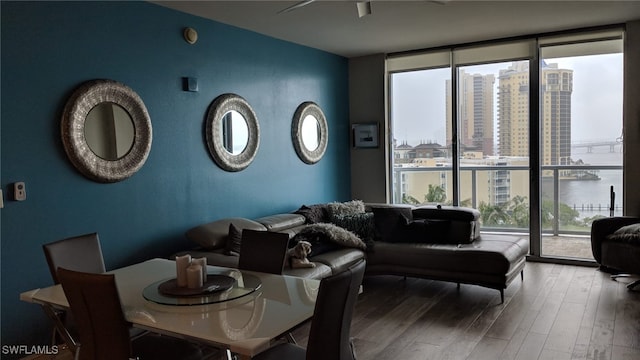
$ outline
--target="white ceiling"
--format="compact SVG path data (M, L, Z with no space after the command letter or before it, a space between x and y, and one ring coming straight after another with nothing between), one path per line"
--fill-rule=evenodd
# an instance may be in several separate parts
M466 1L458 0L372 1L372 14L359 19L355 1L315 1L291 12L277 13L299 1L264 1L151 1L163 6L274 37L347 57L418 49L571 29L620 23L640 18L640 0L616 1L566 1L558 0L536 1Z

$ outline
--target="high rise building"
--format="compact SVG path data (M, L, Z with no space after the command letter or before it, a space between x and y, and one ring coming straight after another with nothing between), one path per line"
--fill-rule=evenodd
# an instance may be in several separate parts
M542 163L545 165L571 165L571 97L573 85L573 71L566 69L558 69L557 64L550 64L542 69L542 92L541 101L543 102L542 127L545 131L542 135Z
M573 79L573 71L566 69L558 69L557 64L545 64L542 68L540 101L544 104L541 116L542 126L541 161L543 165L565 165L570 164L571 148L571 98ZM500 70L498 90L498 153L502 156L529 156L529 66L527 61L513 63L508 69Z
M494 155L493 142L494 144L494 112L493 99L495 78L493 74L484 75L478 74L468 74L463 70L459 72L458 102L459 134L459 144L467 150L477 150L488 156ZM447 98L447 145L450 145L450 141L452 132L451 119L452 115L451 86L451 81L447 80L446 84Z

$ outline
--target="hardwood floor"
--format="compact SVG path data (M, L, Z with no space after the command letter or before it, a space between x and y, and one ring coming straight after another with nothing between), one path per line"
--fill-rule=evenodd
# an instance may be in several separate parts
M505 302L501 305L499 291L463 284L458 292L456 284L428 280L387 276L364 278L364 292L360 295L352 322L351 332L359 360L480 359L614 359L640 359L640 292L629 292L624 283L611 280L608 275L593 268L529 262L525 266L523 283L518 276L505 291ZM293 332L300 345L306 345L309 324Z

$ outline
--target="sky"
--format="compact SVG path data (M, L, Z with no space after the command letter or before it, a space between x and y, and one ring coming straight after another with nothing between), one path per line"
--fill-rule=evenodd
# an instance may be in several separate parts
M605 54L567 58L545 59L548 64L557 63L558 68L573 69L572 120L572 142L613 141L621 135L622 127L623 59L623 54ZM446 80L450 78L450 68L416 71L394 74L392 79L391 96L391 116L395 138L400 143L405 142L414 146L422 142L435 142L445 145L446 127ZM468 74L483 74L494 73L496 77L494 88L496 95L499 82L497 78L499 69L505 69L511 62L504 63L463 67ZM497 124L497 99L494 106L494 124Z

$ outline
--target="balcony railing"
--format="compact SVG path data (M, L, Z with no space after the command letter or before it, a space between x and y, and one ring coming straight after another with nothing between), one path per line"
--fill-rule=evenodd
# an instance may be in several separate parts
M464 205L478 209L481 197L487 205L495 205L495 199L505 199L505 195L509 192L511 196L506 196L510 201L517 195L526 199L527 211L529 207L529 166L508 165L476 166L469 166L463 165L460 169L461 194L466 194L460 197L461 202L467 200ZM563 234L587 235L590 231L590 226L570 226L562 224L563 218L560 194L563 190L561 184L566 181L600 181L595 178L602 171L612 174L620 179L619 186L622 182L622 165L562 165L560 166L542 166L543 185L542 196L548 200L552 200L552 209L546 209L551 212L549 218L542 228L543 234L556 236ZM450 187L452 166L438 166L436 167L394 167L393 172L394 189L393 198L396 203L403 202L403 195L410 195L418 201L426 203L426 194L414 196L405 192L412 187L411 181L417 179L416 174L427 174L432 173L431 180L422 184L421 188L426 189L428 184L443 186L447 197L444 203L448 203L452 197L452 190L446 184ZM608 216L610 206L608 202L564 203L569 208L582 214L588 214ZM528 222L525 226L490 226L482 223L482 231L517 232L528 232ZM490 184L485 190L479 191L480 178ZM615 204L614 215L622 215L622 209L621 204ZM608 188L609 184L602 184L603 191ZM589 191L585 191L584 198L588 198ZM509 189L505 189L505 185L509 185ZM470 199L468 195L470 190Z

